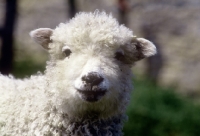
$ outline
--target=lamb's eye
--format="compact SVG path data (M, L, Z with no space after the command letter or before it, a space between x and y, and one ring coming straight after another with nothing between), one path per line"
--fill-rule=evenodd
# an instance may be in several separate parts
M120 51L119 51L115 53L115 59L120 60L118 61L123 61L124 59L124 53Z
M72 52L71 51L69 47L68 46L64 46L66 47L63 47L62 52L64 53L65 57L69 57Z
M68 49L64 51L64 53L66 57L70 56L71 52L72 53L70 49Z

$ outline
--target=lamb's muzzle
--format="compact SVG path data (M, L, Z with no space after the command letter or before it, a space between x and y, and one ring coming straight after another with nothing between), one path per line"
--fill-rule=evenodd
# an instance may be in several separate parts
M97 86L98 85L104 80L103 77L102 77L96 72L90 72L87 76L83 76L82 79L82 81L85 81L86 85L90 85L91 86L91 90L93 86Z
M91 73L87 73L89 74L84 76L80 79L82 80L84 84L84 88L82 89L77 89L77 91L81 94L81 98L89 102L95 102L99 100L104 96L107 90L102 88L101 86L100 88L100 85L104 80L105 79L96 72L89 72Z
M107 91L108 90L96 89L98 90L93 91L95 90L87 91L89 90L79 90L77 91L81 94L81 98L89 102L95 102L99 100L104 96Z

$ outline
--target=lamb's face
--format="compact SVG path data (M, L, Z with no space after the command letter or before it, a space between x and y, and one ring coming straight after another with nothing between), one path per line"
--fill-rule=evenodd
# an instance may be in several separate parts
M129 99L131 88L132 90L131 75L131 67L134 62L157 53L155 47L151 42L142 38L137 38L132 35L132 31L123 26L119 26L113 18L111 18L104 14L100 14L98 17L92 14L89 15L82 13L74 19L68 24L62 24L54 30L44 28L35 30L30 33L33 39L47 49L48 49L51 55L51 59L47 68L47 75L50 81L51 91L56 94L56 102L60 109L68 114L79 115L89 114L90 112L99 114L104 117L110 116L124 112L127 103ZM80 21L84 16L84 20Z
M81 99L81 101L92 103L100 101L120 101L120 97L131 90L131 86L130 82L131 78L130 66L128 64L124 64L117 56L121 53L117 51L105 46L100 49L91 47L92 45L87 44L84 51L76 49L76 46L73 47L65 46L61 49L67 49L67 53L66 58L59 62L59 66L58 71L63 71L67 71L66 72L63 78L73 81L70 84L74 91L70 91L69 93L75 94L76 99ZM59 69L64 66L64 70ZM120 56L123 56L122 51Z

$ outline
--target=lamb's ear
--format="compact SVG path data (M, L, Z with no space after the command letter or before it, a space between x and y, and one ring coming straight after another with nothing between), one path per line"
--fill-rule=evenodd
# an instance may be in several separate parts
M148 40L143 38L134 38L132 42L133 42L133 45L135 45L135 49L134 54L135 52L134 56L134 60L137 61L147 57L149 57L156 54L157 50L156 52L156 48L154 44Z
M155 45L151 42L143 38L141 38L133 37L131 41L128 43L121 46L122 51L123 51L122 53L116 52L115 57L117 59L121 61L126 64L133 64L135 62L147 57L149 57L157 53Z
M43 48L48 50L49 48L48 46L50 42L52 42L50 38L53 32L53 30L49 28L38 28L40 29L36 29L32 31L29 33L31 37L36 43L40 44Z

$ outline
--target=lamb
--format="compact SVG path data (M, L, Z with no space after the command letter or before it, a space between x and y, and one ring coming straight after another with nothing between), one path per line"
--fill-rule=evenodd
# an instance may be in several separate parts
M3 136L119 136L123 135L122 130L123 124L127 117L125 113L132 89L132 73L131 68L134 63L146 57L153 56L156 52L156 48L154 44L143 38L137 38L132 31L123 25L119 25L115 18L103 12L96 11L92 13L79 13L72 19L68 22L59 24L54 30L49 28L40 28L30 32L30 37L50 53L50 59L47 64L44 74L39 73L28 78L24 79L16 79L11 76L6 76L0 75L0 135Z

